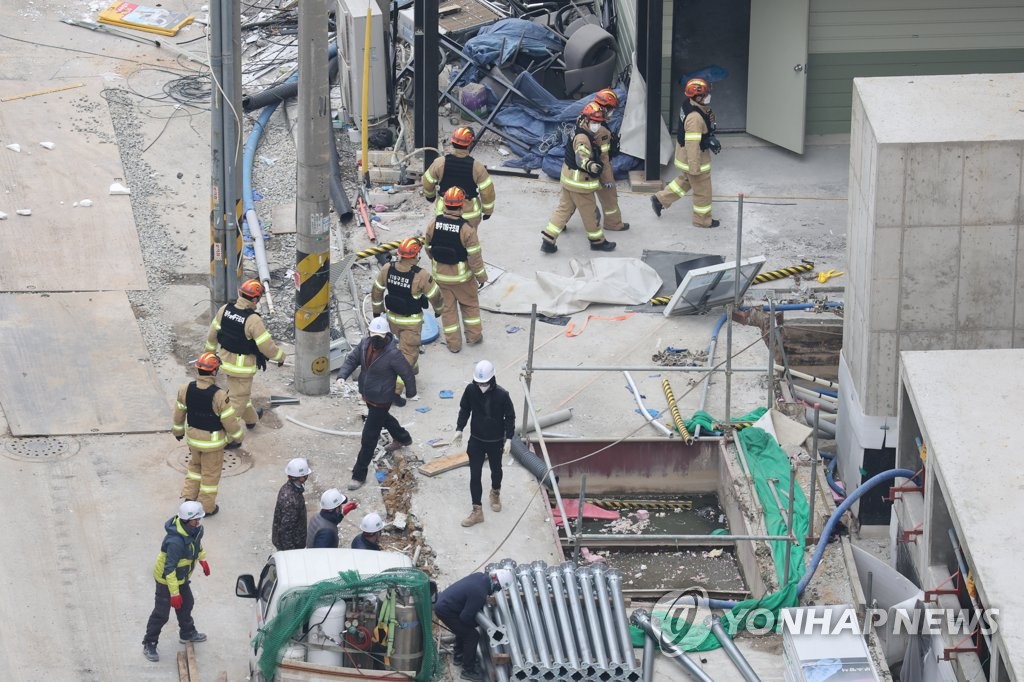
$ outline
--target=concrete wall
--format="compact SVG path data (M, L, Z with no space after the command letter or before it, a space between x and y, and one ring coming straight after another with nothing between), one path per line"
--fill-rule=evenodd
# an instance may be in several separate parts
M899 350L965 349L1024 347L1024 238L1022 234L1022 163L1024 136L1019 110L1024 87L1024 74L854 79L848 231L847 281L843 355L864 416L895 415Z

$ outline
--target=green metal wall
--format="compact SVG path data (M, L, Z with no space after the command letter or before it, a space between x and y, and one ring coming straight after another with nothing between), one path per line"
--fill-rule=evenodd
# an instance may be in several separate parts
M984 73L1024 72L1024 49L984 50L866 52L809 54L807 69L807 109L806 134L850 133L852 82L853 77L866 77ZM968 92L950 96L969 97Z

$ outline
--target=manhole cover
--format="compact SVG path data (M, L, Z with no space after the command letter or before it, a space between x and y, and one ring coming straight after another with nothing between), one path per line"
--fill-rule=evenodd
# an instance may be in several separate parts
M69 457L77 452L79 447L77 441L68 438L40 437L38 438L13 438L5 440L5 454L14 459L32 462L38 462L55 461Z
M252 468L253 464L252 456L243 449L225 451L222 469L222 477L235 476L243 473ZM190 459L190 452L185 446L179 446L174 449L168 459L168 463L175 469L184 474L187 470Z

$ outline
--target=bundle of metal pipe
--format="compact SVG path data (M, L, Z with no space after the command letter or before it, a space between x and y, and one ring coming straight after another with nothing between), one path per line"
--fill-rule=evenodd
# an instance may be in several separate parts
M568 562L551 567L541 561L520 565L509 558L498 563L488 565L485 570L504 568L512 571L516 581L495 594L493 604L487 605L477 620L481 633L480 653L485 666L501 682L524 680L585 680L598 679L621 682L639 682L642 674L634 655L619 572L600 564L584 567Z

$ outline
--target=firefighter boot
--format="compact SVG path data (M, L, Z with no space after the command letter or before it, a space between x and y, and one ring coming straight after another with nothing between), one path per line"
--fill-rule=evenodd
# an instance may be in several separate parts
M484 522L484 516L482 510L482 505L473 505L471 514L460 523L464 527L470 527Z
M590 242L590 250L595 251L610 252L616 248L616 242L611 242L606 239L598 242L594 241Z
M663 206L656 196L651 195L650 199L653 210L657 217L661 217Z
M489 500L492 511L496 512L500 512L502 508L500 497L500 490L491 489Z
M542 239L541 251L545 253L553 253L557 252L557 245L553 242L549 241L545 239Z

